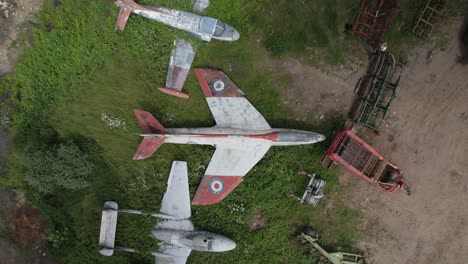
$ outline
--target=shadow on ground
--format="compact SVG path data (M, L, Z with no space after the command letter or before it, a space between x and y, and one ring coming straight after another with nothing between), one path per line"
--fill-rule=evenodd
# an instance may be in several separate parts
M459 62L463 65L467 65L468 63L468 10L464 13L466 13L459 35L460 47L460 53Z

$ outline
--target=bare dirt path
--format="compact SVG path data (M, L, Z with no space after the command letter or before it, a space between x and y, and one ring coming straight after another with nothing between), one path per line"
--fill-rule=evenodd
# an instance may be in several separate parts
M461 50L458 36L462 25L462 18L448 21L443 30L449 34L446 51L435 50L432 63L426 64L426 52L432 48L430 41L414 52L410 59L402 80L398 98L392 107L387 129L382 129L382 134L373 139L375 148L401 168L414 188L414 193L408 197L402 193L388 194L381 193L368 186L358 185L350 195L354 197L355 205L362 207L366 216L367 237L361 245L369 250L372 263L386 264L397 263L420 264L433 263L462 264L468 263L468 111L468 66L457 63Z

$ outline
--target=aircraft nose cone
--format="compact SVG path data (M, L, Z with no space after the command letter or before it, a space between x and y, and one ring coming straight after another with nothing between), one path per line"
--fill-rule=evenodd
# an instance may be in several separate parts
M240 35L238 31L236 30L235 29L232 37L233 41L235 41L239 39L240 37Z
M325 140L326 138L324 135L320 134L318 134L317 137L317 142L320 142Z
M228 238L224 237L220 237L216 239L213 246L214 251L216 251L220 252L233 250L236 246L236 243L232 240Z
M324 135L317 133L313 133L313 132L309 134L308 137L310 141L316 143L316 142L320 142L324 140L325 140L326 137Z

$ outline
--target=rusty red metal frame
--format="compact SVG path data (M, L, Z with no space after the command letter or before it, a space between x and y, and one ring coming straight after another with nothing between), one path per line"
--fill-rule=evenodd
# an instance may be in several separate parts
M388 29L392 19L397 15L399 8L398 0L361 0L360 8L356 16L352 29L352 34L357 35L374 46L379 44L384 34Z
M403 180L400 170L393 164L386 160L372 147L365 142L350 130L346 129L337 134L321 162L322 165L328 157L332 162L328 165L328 169L335 163L340 164L353 173L361 177L367 181L376 184L382 190L389 193L394 191L398 188L402 188L410 192ZM394 184L389 184L381 182L378 179L384 171L386 166L390 166L396 171L400 173L399 177L393 180Z

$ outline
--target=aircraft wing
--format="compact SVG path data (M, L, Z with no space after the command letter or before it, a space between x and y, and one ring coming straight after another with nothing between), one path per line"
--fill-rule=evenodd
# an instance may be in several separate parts
M167 188L163 198L160 213L168 215L176 218L182 220L187 219L191 217L191 209L189 193L188 178L187 167L187 163L183 161L173 161L169 177Z
M220 71L209 69L195 69L195 73L207 101L209 107L218 126L223 127L239 128L257 130L272 129L265 119L245 97L243 92L222 72Z
M249 140L235 144L231 144L217 145L215 152L202 180L191 204L198 205L207 205L216 203L222 200L239 185L243 178L262 158L271 146L271 142L266 140Z
M158 264L185 264L189 255L190 255L191 249L187 248L175 247L171 248L169 248L152 253L155 257L155 263Z
M175 48L173 50L170 59L168 71L165 88L159 88L161 91L184 98L188 98L185 94L181 96L179 92L182 90L195 55L195 51L190 42L186 41L182 39L177 39L174 43Z

